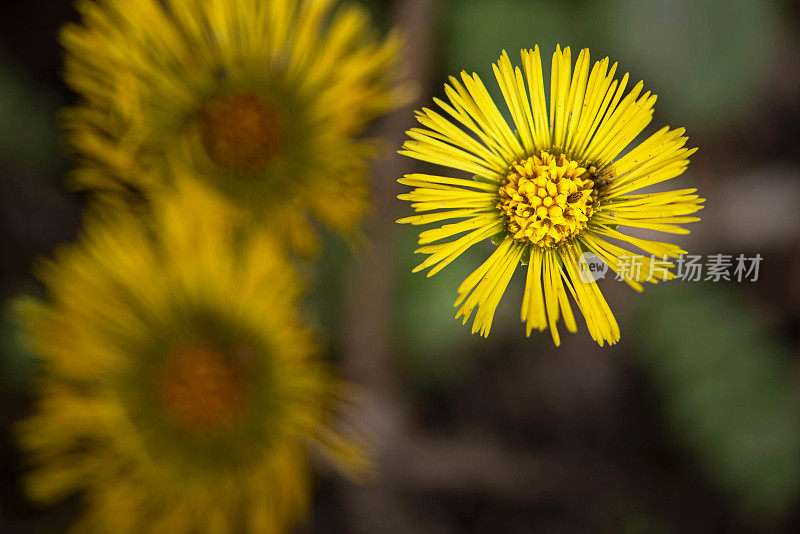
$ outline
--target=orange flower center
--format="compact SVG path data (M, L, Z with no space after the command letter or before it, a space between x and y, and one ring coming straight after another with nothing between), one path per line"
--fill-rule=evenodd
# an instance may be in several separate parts
M274 107L262 98L251 94L220 96L206 103L200 110L199 119L201 138L206 151L211 160L221 167L232 171L251 172L260 170L267 166L281 145L282 140L279 116Z
M240 361L229 354L201 347L176 352L169 356L161 373L158 388L159 397L163 407L173 421L184 429L196 434L207 434L222 430L232 425L245 410L247 399L247 390L246 371Z

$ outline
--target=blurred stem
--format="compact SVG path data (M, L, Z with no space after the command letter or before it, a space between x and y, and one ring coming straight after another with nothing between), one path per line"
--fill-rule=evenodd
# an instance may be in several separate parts
M395 308L394 287L398 229L395 222L398 210L396 196L401 191L396 180L409 165L394 154L403 141L406 130L413 126L413 110L417 102L413 102L386 117L376 126L376 136L383 140L391 154L374 166L374 212L367 225L371 246L352 265L348 279L343 355L344 375L369 390L369 394L359 416L374 433L374 452L380 468L390 458L392 445L403 439L407 426L404 421L405 403L398 383L392 346L392 314ZM407 0L395 2L392 19L406 34L405 63L407 79L418 88L427 87L429 80L437 6L437 0ZM402 510L387 477L366 488L350 487L346 498L352 517L351 526L359 532L380 532L387 533L420 531L411 524L413 515Z

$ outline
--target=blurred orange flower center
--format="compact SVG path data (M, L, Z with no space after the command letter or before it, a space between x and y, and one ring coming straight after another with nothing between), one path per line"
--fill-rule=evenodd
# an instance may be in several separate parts
M554 155L547 152L542 152L513 164L500 186L497 207L505 220L507 231L514 239L544 247L554 246L565 240L578 235L586 226L596 204L597 196L591 174L576 162L563 155Z
M222 352L201 348L178 351L169 356L160 376L158 391L162 405L173 421L186 430L196 434L207 434L222 430L232 425L245 409L247 398L246 370L236 358Z
M211 160L221 167L232 171L251 172L260 170L267 166L280 147L282 142L280 123L277 111L268 101L251 93L216 97L205 104L200 111L199 118L201 138L206 151Z

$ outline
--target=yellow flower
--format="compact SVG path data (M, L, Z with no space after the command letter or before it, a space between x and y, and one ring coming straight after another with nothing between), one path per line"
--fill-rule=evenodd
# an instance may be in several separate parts
M34 468L25 479L28 492L36 501L51 502L80 491L86 500L86 513L75 528L76 532L165 533L285 532L307 512L310 491L309 446L324 452L340 467L357 474L365 465L356 442L334 429L336 415L345 401L345 388L316 357L311 333L295 311L301 289L298 279L269 236L237 230L215 199L189 187L183 193L156 198L148 206L148 220L125 211L97 210L89 217L81 242L60 248L54 260L41 263L39 272L48 300L25 299L18 303L31 347L41 359L36 412L19 425L19 440Z
M661 266L684 252L679 246L626 235L617 226L684 234L689 231L677 225L700 220L689 216L703 207L695 189L631 194L635 191L677 177L688 167L688 157L697 149L686 149L683 129L663 128L622 154L651 121L656 96L644 91L642 81L625 94L629 77L614 78L617 67L606 58L591 67L588 49L581 50L573 72L569 49L557 46L552 60L549 111L546 102L540 49L521 51L522 68L514 67L505 51L493 69L514 125L506 121L479 77L462 72L460 81L453 77L445 88L450 103L434 99L450 118L427 108L416 115L423 128L411 129L401 154L474 175L470 178L419 174L410 174L398 181L415 189L398 197L412 202L417 215L397 221L417 225L456 220L421 233L417 252L429 255L414 271L432 267L427 276L435 274L472 246L490 237L499 247L458 287L458 315L466 322L477 307L472 330L486 336L490 330L494 312L518 264L528 264L521 316L527 331L549 329L556 345L561 344L557 324L561 316L569 332L578 330L567 293L571 294L586 322L590 335L601 345L619 340L619 327L595 281L581 281L579 262L584 251L596 254L612 268L619 271L620 258L632 253L609 240L629 244L662 261ZM656 283L660 275L650 257L644 257L635 272L622 277L636 290L642 290L642 282Z
M64 112L64 123L81 162L72 179L76 187L92 189L115 201L162 185L163 172L148 172L177 162L233 202L269 224L299 251L311 252L316 242L313 220L347 235L355 231L369 205L366 160L374 151L374 142L357 138L369 121L389 110L405 98L406 89L397 84L399 39L396 35L377 40L365 9L354 5L334 9L332 0L96 0L79 3L83 25L70 25L62 32L67 83L83 98L81 104Z

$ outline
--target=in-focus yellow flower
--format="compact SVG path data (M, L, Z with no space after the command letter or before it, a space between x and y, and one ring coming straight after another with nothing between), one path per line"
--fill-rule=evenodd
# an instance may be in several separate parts
M337 414L345 401L345 385L335 379L317 358L309 329L300 320L295 308L302 289L296 276L271 238L236 230L213 197L188 191L182 196L166 196L149 203L149 222L128 213L105 209L90 216L81 242L59 249L54 260L42 263L38 272L47 292L47 301L25 299L18 304L31 346L41 359L36 412L19 425L19 440L33 467L26 479L27 492L36 500L50 502L81 491L87 508L75 531L129 534L166 533L285 532L307 512L310 491L309 446L321 451L340 467L355 473L366 466L357 443L335 429Z
M366 8L354 5L334 9L335 0L92 0L79 3L83 25L68 25L62 33L67 83L82 97L82 103L64 113L64 122L81 162L72 179L78 187L95 190L117 200L162 185L163 172L141 172L176 162L189 168L200 180L270 224L301 252L311 252L316 242L312 219L347 235L354 231L369 206L365 158L374 153L374 142L357 138L368 122L405 99L406 89L397 83L399 39L396 35L380 40L374 35Z
M685 252L676 245L628 236L617 228L622 226L680 234L689 232L677 225L700 220L686 216L701 209L703 200L691 189L640 194L630 193L681 175L695 149L685 148L684 129L663 128L622 154L651 121L656 96L644 91L642 81L625 94L629 76L614 79L617 67L606 58L591 67L588 49L581 50L573 71L569 48L557 47L552 60L549 110L546 101L540 49L521 51L522 68L514 67L505 51L493 69L514 125L506 121L479 77L462 72L460 81L453 77L445 88L450 103L434 99L450 118L427 108L416 115L423 128L410 129L402 154L474 175L470 178L420 174L406 175L400 182L415 188L403 196L419 214L398 221L418 225L452 221L421 233L417 252L429 255L414 271L432 267L427 276L435 274L472 246L490 237L499 247L458 287L458 315L466 322L477 307L472 330L486 336L490 330L494 312L518 264L528 264L521 316L527 331L549 329L557 346L561 340L556 326L561 316L569 332L578 329L567 294L571 294L585 319L590 335L601 345L619 340L619 327L595 281L582 282L578 263L583 252L593 252L615 270L621 257L631 253L611 241L631 245L659 258L674 258ZM651 259L645 256L639 269L623 278L636 290L642 290L642 282L658 282Z

